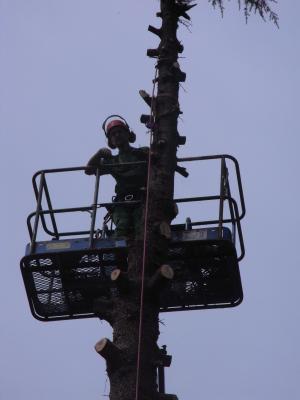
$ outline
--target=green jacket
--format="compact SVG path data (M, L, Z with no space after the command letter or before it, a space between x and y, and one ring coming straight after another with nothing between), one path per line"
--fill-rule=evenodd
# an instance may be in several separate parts
M131 147L127 151L111 157L97 160L98 161L88 166L93 167L98 167L101 175L109 174L113 176L116 181L115 192L120 201L124 196L132 194L138 196L142 188L146 189L147 181L147 165L149 149L148 147L137 148ZM135 162L138 161L145 161L145 164L133 165L119 165L120 163ZM95 171L90 170L90 173L95 173Z

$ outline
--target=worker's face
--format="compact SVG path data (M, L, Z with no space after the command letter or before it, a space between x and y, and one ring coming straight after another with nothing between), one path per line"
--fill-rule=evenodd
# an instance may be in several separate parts
M122 147L127 144L129 143L129 133L127 129L121 126L116 126L110 130L109 135L110 141L112 145L118 148Z

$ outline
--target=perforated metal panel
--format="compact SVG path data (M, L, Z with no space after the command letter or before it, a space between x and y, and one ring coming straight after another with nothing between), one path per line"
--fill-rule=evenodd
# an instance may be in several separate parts
M190 243L184 242L169 249L169 263L172 267L175 273L174 278L160 295L160 305L161 311L171 311L192 310L208 308L214 308L231 307L239 305L243 299L243 295L238 263L235 248L231 242L221 240L219 241L196 242Z
M113 269L126 267L126 251L122 250L114 249L114 253L97 250L95 251L78 251L59 253L38 254L25 256L21 261L21 269L32 313L37 319L48 320L79 318L90 317L94 316L93 311L93 302L95 298L103 296L108 297L112 296L112 291L110 287L110 275Z
M111 272L117 268L127 270L127 247L117 248L73 251L57 250L50 253L42 253L27 255L21 261L21 268L32 314L36 318L42 320L55 320L94 317L93 306L95 299L100 298L108 299L118 295L118 290L113 285L110 278ZM236 253L234 246L229 240L204 240L182 241L171 241L168 256L168 261L175 273L175 277L160 294L160 310L164 312L209 308L230 307L235 306L241 303L243 296Z

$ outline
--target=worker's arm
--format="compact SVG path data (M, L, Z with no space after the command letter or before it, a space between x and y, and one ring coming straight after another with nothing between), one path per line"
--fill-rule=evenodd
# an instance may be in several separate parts
M148 156L149 152L149 147L141 147L137 149L144 155L144 157Z
M108 159L112 157L112 154L109 148L101 148L101 149L91 157L87 164L85 172L88 175L92 175L96 173L96 169L103 165L103 161ZM104 170L100 171L100 175L102 175L109 172Z
M149 147L139 147L134 149L134 152L137 156L140 162L141 161L148 161L149 153Z

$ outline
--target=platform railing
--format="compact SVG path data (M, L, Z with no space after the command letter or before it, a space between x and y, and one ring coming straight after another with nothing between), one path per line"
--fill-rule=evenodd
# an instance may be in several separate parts
M47 184L46 175L51 174L78 171L85 171L86 167L80 167L62 168L41 170L34 174L32 181L37 204L36 211L28 215L27 224L31 242L31 253L34 253L40 219L44 231L50 236L55 239L71 236L89 235L89 245L92 249L96 231L95 227L98 208L120 205L128 206L128 201L108 202L98 202L100 184L101 166L96 169L95 176L96 174L94 190L93 201L92 206L67 208L53 209L49 189ZM210 201L219 201L219 212L218 219L203 221L193 221L190 226L217 225L220 239L222 232L222 228L225 223L232 223L232 234L235 242L236 230L237 230L240 247L240 254L237 259L240 260L244 257L245 251L241 226L240 221L245 215L245 205L239 166L237 160L233 157L226 154L218 155L181 158L177 162L188 162L220 159L221 163L220 186L220 194L213 196L199 196L174 199L174 202L178 203ZM59 232L56 221L55 215L60 213L83 212L91 212L91 224L89 230L81 231ZM237 181L239 197L239 204L231 196L226 160L230 160L234 163ZM131 162L115 164L105 164L105 167L115 167L146 164L145 160L136 162ZM228 200L230 218L224 218L224 202ZM52 226L52 230L49 229L46 222L45 215L49 215ZM45 197L47 209L43 210L42 205L43 193ZM139 204L140 200L130 201L130 205ZM34 220L32 228L32 218ZM179 226L182 224L178 224L174 226Z
M219 154L221 155L200 156L192 157L178 158L177 161L180 162L191 162L198 161L215 160L220 159L222 164L222 160L229 160L233 162L235 170L237 181L238 190L239 196L239 203L241 207L241 213L239 214L239 218L240 220L244 218L246 212L245 203L242 184L241 175L239 166L238 162L236 158L228 154Z

